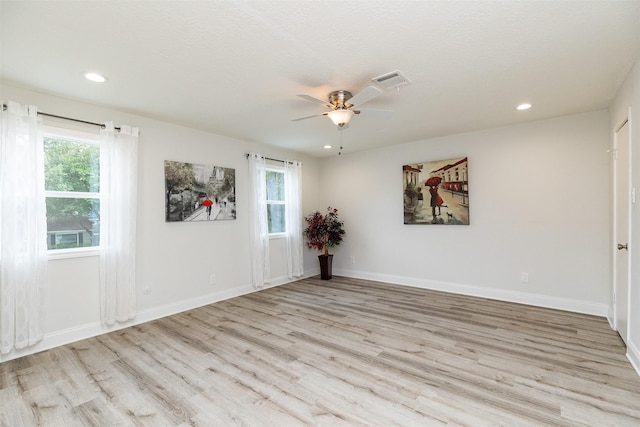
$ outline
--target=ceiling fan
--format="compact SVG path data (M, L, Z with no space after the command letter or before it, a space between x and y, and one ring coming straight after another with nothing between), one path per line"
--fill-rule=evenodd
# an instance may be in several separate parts
M342 128L349 123L352 117L356 114L360 114L361 111L383 113L383 114L392 113L390 110L368 109L358 108L363 104L370 101L383 93L381 90L373 86L369 86L352 96L351 92L344 90L338 90L331 92L328 96L328 101L322 100L311 95L305 94L299 94L296 96L311 102L323 105L331 110L325 112L298 118L292 121L298 121L320 116L328 116L337 127Z

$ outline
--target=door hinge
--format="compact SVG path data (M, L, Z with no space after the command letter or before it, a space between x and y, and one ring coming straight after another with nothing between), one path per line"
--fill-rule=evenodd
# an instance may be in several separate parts
M616 303L616 294L614 291L613 296L613 303Z

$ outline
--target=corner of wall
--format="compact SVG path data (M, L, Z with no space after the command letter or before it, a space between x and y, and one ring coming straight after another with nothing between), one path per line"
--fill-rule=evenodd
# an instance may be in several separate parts
M640 350L633 344L635 343L629 342L627 349L627 353L626 355L631 364L640 377Z

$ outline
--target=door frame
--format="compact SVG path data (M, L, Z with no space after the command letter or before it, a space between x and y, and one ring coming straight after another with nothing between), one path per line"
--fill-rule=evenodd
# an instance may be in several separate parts
M633 202L629 194L627 194L628 202L627 208L628 212L627 219L627 242L629 245L628 254L626 290L627 294L627 302L626 307L620 307L616 293L617 289L618 270L617 252L618 226L617 222L619 194L618 191L618 174L620 166L617 157L618 148L621 141L618 141L618 132L626 125L628 125L628 135L627 140L623 142L627 145L627 162L624 166L627 170L628 187L630 192L632 187L631 176L632 147L631 140L631 109L629 108L627 114L619 123L615 128L613 135L613 146L612 191L612 216L611 220L612 224L611 250L612 270L612 284L611 295L612 317L610 322L614 330L618 331L618 316L619 310L625 310L628 320L630 313L631 271L631 263L633 246L631 243L632 227L631 216L631 206ZM629 334L629 326L627 323L626 334L628 336L622 337L626 345Z

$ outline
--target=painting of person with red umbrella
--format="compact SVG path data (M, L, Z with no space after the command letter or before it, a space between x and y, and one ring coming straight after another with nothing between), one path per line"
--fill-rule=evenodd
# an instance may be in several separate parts
M404 224L413 224L469 225L469 209L468 176L467 169L468 161L466 157L440 160L403 165L404 201ZM425 195L423 204L421 201L422 189L428 189L429 199Z
M200 222L230 220L236 220L235 169L212 165L187 163L175 161L165 160L165 222Z
M430 200L430 204L432 212L432 223L436 224L441 222L439 221L445 222L440 218L441 212L441 208L444 203L444 201L438 192L438 187L442 180L442 178L437 176L433 176L425 181L425 186L429 186ZM437 208L437 214L435 213Z
M209 220L211 216L212 208L212 207L214 203L212 200L207 197L204 200L201 205L206 207L207 215L207 219Z

